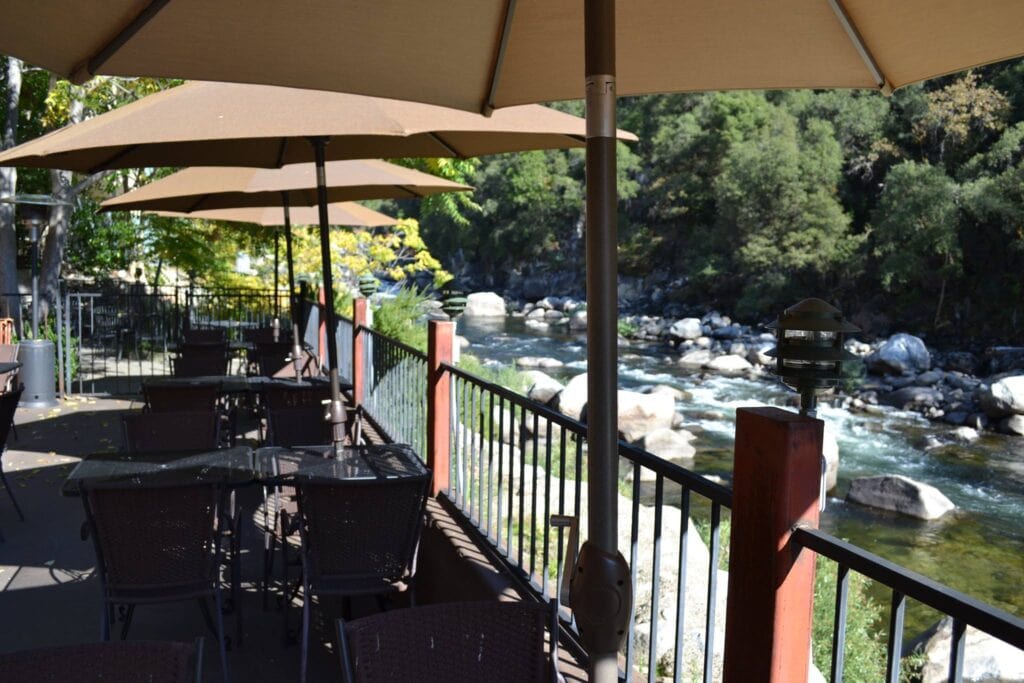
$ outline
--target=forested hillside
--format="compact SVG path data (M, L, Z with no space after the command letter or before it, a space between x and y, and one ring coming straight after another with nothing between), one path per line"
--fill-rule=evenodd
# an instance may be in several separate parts
M748 320L766 319L801 297L815 295L833 300L873 330L914 329L940 337L1008 340L1024 328L1024 60L901 89L888 99L875 93L838 91L728 92L620 99L619 124L640 136L640 143L620 147L620 272L643 277L665 293L651 312L714 306ZM477 284L499 287L547 273L564 288L569 273L582 286L583 154L577 151L507 155L483 160L470 178L479 210L462 208L463 221L448 211L424 216L425 237L434 253L452 269ZM578 102L562 106L581 114Z

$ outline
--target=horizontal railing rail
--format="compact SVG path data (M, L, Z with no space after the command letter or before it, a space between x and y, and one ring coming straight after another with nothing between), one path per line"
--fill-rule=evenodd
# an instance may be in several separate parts
M900 681L900 662L902 658L903 622L907 598L911 598L953 619L949 671L949 681L961 681L965 655L966 626L971 626L1024 651L1024 620L900 566L819 529L797 526L792 536L793 542L837 563L838 571L832 651L831 681L843 681L845 650L845 624L848 607L848 573L852 570L892 590L887 653L887 681Z

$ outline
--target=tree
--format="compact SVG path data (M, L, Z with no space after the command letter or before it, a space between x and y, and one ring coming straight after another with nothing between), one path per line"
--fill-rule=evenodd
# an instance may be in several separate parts
M892 168L887 177L884 191L874 215L873 254L879 260L878 269L882 286L887 292L899 294L906 304L913 305L935 300L932 326L938 328L949 281L962 273L962 255L959 243L959 211L957 206L958 186L942 169L925 162L906 161Z
M14 204L0 203L0 293L7 294L17 293L18 287L15 255L17 250L15 215ZM22 84L22 75L23 65L21 61L9 56L6 60L4 91L4 113L2 139L0 143L0 149L7 150L16 144ZM17 169L13 167L1 167L0 172L0 196L13 196L17 189ZM19 301L16 296L0 298L0 314L4 317L14 317L19 335L21 332L21 321Z

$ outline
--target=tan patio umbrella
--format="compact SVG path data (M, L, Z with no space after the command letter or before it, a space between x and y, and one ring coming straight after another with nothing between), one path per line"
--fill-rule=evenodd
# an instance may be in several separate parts
M752 88L874 88L884 91L920 80L1024 54L1024 3L1019 0L688 0L633 0L617 9L615 0L564 2L548 0L380 0L368 3L309 0L300 6L268 0L251 0L241 13L236 5L193 0L111 1L97 8L71 0L9 0L0 34L0 49L79 80L97 73L187 77L320 88L423 101L482 112L514 104L585 97L587 101L588 490L591 513L580 566L626 565L617 552L617 431L615 97L621 94ZM581 594L606 610L576 615L591 658L592 680L616 681L619 613L629 612L629 595L618 588L612 572L583 572Z
M286 257L292 320L294 325L295 315L293 296L295 287L294 278L291 224L304 225L316 225L319 219L317 208L298 206L290 210L282 210L283 206L266 206L191 212L153 211L146 212L165 217L243 223L284 229L286 244ZM328 221L331 226L371 227L391 226L397 224L397 219L354 202L336 202L328 205ZM278 260L277 237L275 233L274 291L276 308L278 285Z
M283 224L290 236L290 206L316 207L320 232L323 283L326 301L333 302L333 282L328 229L330 222L329 203L359 199L416 198L446 192L472 190L468 186L379 160L345 160L326 163L319 159L317 164L291 164L278 169L224 167L196 167L183 170L101 203L101 211L128 210L173 211L188 215L226 209L248 209L272 206L282 207ZM337 373L338 361L336 344L332 332L328 337L328 355L332 394L331 416L333 425L344 425L344 416ZM292 310L292 323L296 377L299 378L298 364L301 357L296 315ZM325 306L325 319L328 331L336 329L333 305ZM290 238L288 244L288 261L292 260ZM294 292L293 276L290 270L290 288ZM335 434L339 441L343 435Z

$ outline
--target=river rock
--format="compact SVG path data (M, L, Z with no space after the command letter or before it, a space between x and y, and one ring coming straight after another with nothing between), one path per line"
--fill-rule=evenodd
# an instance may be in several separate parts
M702 326L700 320L696 318L684 318L673 323L669 330L669 335L673 338L679 340L694 340L701 336L703 332Z
M825 469L826 491L831 491L836 487L838 479L838 473L840 461L839 447L835 432L826 424L823 436L823 457L825 461Z
M710 351L706 349L695 349L686 353L678 359L678 363L681 367L691 369L699 369L710 363L713 357Z
M515 363L517 367L532 368L536 367L547 368L557 368L565 366L563 362L553 357L545 357L523 356L516 359Z
M914 381L919 386L932 386L942 381L944 377L944 373L939 370L931 370L918 374Z
M723 340L732 340L742 336L742 330L740 326L736 325L728 325L713 329L711 336L716 339Z
M977 430L967 426L961 426L949 432L951 440L957 443L971 443L979 438L979 434Z
M955 508L954 504L936 488L901 475L882 475L854 479L847 497L850 501L867 506L890 510L925 520L936 519Z
M571 331L583 331L587 329L587 313L586 309L580 309L572 312L569 321L569 327Z
M463 314L467 317L504 317L506 314L506 305L503 298L498 294L491 292L475 292L468 295L466 307Z
M941 366L948 371L954 371L963 373L968 375L972 375L976 373L979 367L979 362L977 357L972 353L964 351L955 351L943 354Z
M659 457L667 460L690 459L695 455L696 450L692 443L696 437L692 434L683 430L675 430L668 428L659 428L645 435L642 441L642 445L645 450Z
M869 372L882 375L890 374L895 375L924 372L930 368L931 362L930 355L923 341L918 337L904 333L898 333L889 338L877 351L866 358L866 362Z
M993 682L1024 682L1024 651L968 625L966 630L966 639L963 663L963 682L968 683ZM924 644L923 650L925 661L921 675L921 683L938 683L947 681L952 633L952 619L946 616L935 628L933 633Z
M999 425L999 429L1002 433L1018 436L1024 436L1024 415L1012 415L1000 421Z
M642 392L651 394L664 393L672 396L673 400L677 402L692 400L692 395L688 392L669 385L657 385L649 390Z
M536 370L530 370L523 373L530 384L527 394L528 398L543 404L547 404L552 401L559 392L563 390L564 386L559 382L542 371Z
M664 393L644 394L637 392L619 390L618 395L618 428L626 441L633 442L658 428L671 428L675 414L675 401L672 396Z
M743 375L753 367L745 358L739 355L730 354L716 357L706 364L705 367L710 370L725 375Z
M533 308L528 312L526 313L525 318L528 320L537 320L542 321L546 319L547 309L542 308L538 306Z
M762 343L749 349L747 353L746 358L750 363L755 365L770 366L775 364L776 359L768 354L769 352L775 350L775 342L767 343Z
M573 419L579 420L587 401L587 374L583 373L572 378L557 396L557 408L560 412Z
M997 418L1012 414L1024 414L1024 375L1016 375L1001 379L981 388L979 392L979 400L983 409L991 417Z
M544 318L547 322L552 323L556 323L567 322L566 316L562 311L558 310L548 310L545 314Z
M986 350L985 355L985 364L988 375L1017 370L1024 369L1024 347L1016 346L995 346Z
M934 407L941 404L943 397L941 392L929 387L909 386L884 395L879 398L879 402L901 409L927 407Z

